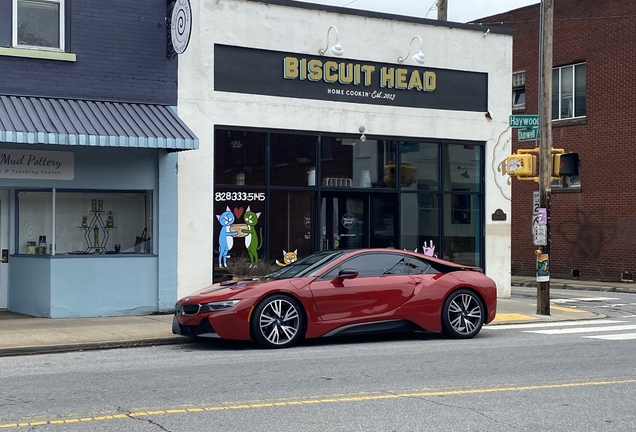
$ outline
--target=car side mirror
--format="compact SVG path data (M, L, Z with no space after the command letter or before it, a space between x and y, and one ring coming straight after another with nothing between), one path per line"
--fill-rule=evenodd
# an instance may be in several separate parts
M341 270L338 274L331 282L334 284L342 284L345 279L352 279L357 277L359 273L356 269L346 268Z

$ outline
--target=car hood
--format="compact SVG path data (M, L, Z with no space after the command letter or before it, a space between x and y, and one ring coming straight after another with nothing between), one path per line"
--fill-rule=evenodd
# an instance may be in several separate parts
M230 280L208 286L180 299L179 302L185 303L189 303L193 302L200 303L208 302L214 300L222 300L234 298L236 296L244 296L246 291L252 291L266 287L269 288L275 285L283 284L288 286L290 280L237 280L239 281Z

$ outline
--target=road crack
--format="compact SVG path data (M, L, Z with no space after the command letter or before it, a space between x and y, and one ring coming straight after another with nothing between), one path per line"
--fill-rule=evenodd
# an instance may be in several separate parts
M507 422L503 421L487 415L479 410L471 407L459 406L459 405L443 403L429 398L417 397L410 397L412 398L422 400L436 405L443 406L449 408L454 408L472 411L473 412L495 423L504 425L510 428L517 430L529 430L529 429L511 424Z
M129 418L135 420L148 423L157 427L163 431L168 432L173 432L168 429L167 429L162 425L154 421L150 418L144 418L136 416L130 415L133 414L129 411L125 410L120 407L116 407L117 411L120 412L125 415Z

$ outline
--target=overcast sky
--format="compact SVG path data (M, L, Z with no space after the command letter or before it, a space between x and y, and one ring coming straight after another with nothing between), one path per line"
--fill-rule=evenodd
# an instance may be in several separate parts
M296 0L314 3L360 9L433 19L437 18L436 0ZM464 23L473 20L530 5L540 3L540 0L447 0L447 17L449 21L460 22Z

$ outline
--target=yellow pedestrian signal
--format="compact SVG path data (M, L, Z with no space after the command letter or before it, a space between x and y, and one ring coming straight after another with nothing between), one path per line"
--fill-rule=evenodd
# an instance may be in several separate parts
M516 177L536 177L538 173L536 156L533 154L512 154L506 158L505 168L508 175Z

